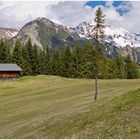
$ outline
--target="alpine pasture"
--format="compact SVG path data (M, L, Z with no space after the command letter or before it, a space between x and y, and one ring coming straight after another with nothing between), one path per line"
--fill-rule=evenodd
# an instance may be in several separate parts
M55 76L49 76L39 75L41 76L27 77L23 77L19 80L15 81L7 81L9 80L0 81L0 138L136 138L140 137L140 120L138 116L140 115L139 106L140 108L140 90L136 90L140 87L140 79L126 80L99 80L99 98L95 103L94 98L94 80L88 79L74 79L66 78Z

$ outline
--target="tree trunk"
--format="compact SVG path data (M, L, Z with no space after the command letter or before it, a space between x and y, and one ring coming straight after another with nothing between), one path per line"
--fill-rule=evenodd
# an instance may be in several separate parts
M98 77L96 75L95 82L95 93L94 100L96 101L97 100L98 92Z

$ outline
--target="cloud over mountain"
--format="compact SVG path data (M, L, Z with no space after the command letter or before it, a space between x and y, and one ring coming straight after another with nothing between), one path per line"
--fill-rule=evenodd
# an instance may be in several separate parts
M90 21L95 18L94 17L95 11L98 5L95 5L93 8L91 4L87 5L88 1L54 1L56 2L50 1L1 1L0 4L0 27L6 27L19 28L29 21L34 19L40 16L42 17L46 17L53 20L57 21L65 25L70 26L76 26L81 22L86 21ZM140 32L140 27L139 29L140 21L139 19L140 15L140 10L139 12L140 3L139 1L133 2L135 1L128 1L130 2L124 1L123 3L123 1L118 5L114 5L112 1L105 1L105 4L101 6L106 16L106 22L114 26L120 26L124 28L125 28L131 32Z

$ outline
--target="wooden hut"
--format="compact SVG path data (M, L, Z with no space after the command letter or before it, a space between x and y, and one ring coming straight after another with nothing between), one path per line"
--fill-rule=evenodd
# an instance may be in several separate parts
M0 64L0 77L1 81L3 79L19 79L20 75L20 72L23 70L16 64Z

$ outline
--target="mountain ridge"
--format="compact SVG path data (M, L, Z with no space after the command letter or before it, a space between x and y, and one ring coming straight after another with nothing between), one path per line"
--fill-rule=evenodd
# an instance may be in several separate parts
M17 35L18 31L17 29L11 28L0 28L0 39L10 39Z
M42 44L38 41L35 41L39 39L36 39L32 36L36 36L38 34L38 30L35 34L31 33L39 27L36 27L40 25L37 24L43 23L43 25L47 26L52 29L53 27L56 31L55 30L55 34L57 34L57 31L60 30L63 32L67 32L68 35L77 35L73 37L76 37L79 41L80 39L85 40L89 40L93 38L93 33L94 23L93 21L88 23L89 22L84 21L74 28L75 27L69 27L65 26L60 23L55 21L55 22L51 20L44 17L39 17L34 20L27 23L18 31L17 31L15 35L10 38L15 38L17 37L21 39L20 34L22 34L24 31L24 36L26 35L31 38L32 41L33 39L34 44L37 43L36 45L40 46L41 48ZM106 25L105 28L105 43L113 46L113 45L119 48L120 47L124 47L128 46L133 47L140 47L140 33L134 33L132 34L123 28L119 27L119 28L111 26L112 25ZM33 27L30 30L28 26ZM48 31L50 32L46 27L46 32ZM26 42L24 38L23 44L25 42ZM63 35L62 41L63 39L65 40ZM40 26L39 29L40 28L44 28ZM50 44L51 46L51 43Z
M65 26L58 24L57 24L46 18L42 17L41 17L27 23L20 29L17 35L11 40L15 40L17 38L24 44L26 43L29 38L30 38L34 46L34 44L35 44L41 48L42 48L47 45L48 45L49 48L62 47L62 48L66 45L68 44L72 46L74 46L76 42L81 40L81 38L75 33L71 33L69 29Z
M114 45L118 47L126 47L128 45L131 47L140 47L140 35L139 33L135 33L131 34L130 32L125 29L121 27L115 27L110 25L106 25L104 30L105 32L105 43L112 43L110 44ZM81 23L75 28L72 28L72 32L76 32L81 38L90 39L94 36L93 35L94 22L89 23L85 21Z
M35 44L40 48L42 49L47 46L51 49L55 49L57 47L64 49L63 48L68 45L72 47L73 47L78 43L83 44L87 43L94 44L94 39L93 32L94 22L88 23L89 22L84 22L80 23L77 27L74 28L65 26L56 22L56 23L44 17L39 17L34 20L27 23L19 30L18 30L17 34L9 39L10 44L14 44L15 40L18 39L25 45L29 38L30 38L33 45ZM105 40L103 44L105 47L104 49L106 54L109 56L116 56L120 51L124 57L129 53L136 61L140 62L140 34L138 33L131 34L126 30L122 28L117 28L110 25L106 25L105 31L106 37L105 35Z

